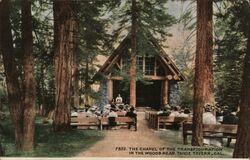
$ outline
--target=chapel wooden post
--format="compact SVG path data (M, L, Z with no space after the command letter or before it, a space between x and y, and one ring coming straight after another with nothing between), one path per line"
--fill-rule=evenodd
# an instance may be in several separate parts
M113 80L112 79L108 79L107 82L107 90L108 94L107 92L108 98L109 103L111 103L113 99Z
M164 106L168 104L168 93L169 87L168 86L169 84L167 79L165 79L164 81L163 79L162 86L163 84L162 91L162 105Z

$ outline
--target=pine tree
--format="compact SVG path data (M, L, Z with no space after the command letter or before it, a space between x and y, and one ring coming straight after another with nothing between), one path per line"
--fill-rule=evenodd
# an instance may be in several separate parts
M139 41L143 39L138 38L140 34L144 34L144 36L148 38L155 34L154 38L160 43L166 40L166 37L170 35L167 31L168 27L170 27L176 20L166 12L166 0L159 1L155 0L135 1L137 0L127 0L125 1L111 1L110 5L110 9L112 12L113 17L116 21L118 25L117 29L114 32L114 37L121 37L125 31L130 35L131 41L130 48L131 46L130 59L130 67L129 72L130 78L129 76L130 82L130 105L136 106L136 81L138 78L138 72L136 68L136 55L140 53L145 54L148 52L145 50L148 46L143 46L138 44L146 44L148 43Z
M33 75L33 61L32 50L33 42L32 38L31 13L31 1L26 0L22 1L22 36L21 34L22 40L23 55L22 59L23 63L21 68L24 73L23 77L20 77L24 80L21 84L19 81L19 76L16 63L14 54L13 41L11 30L10 19L10 4L8 0L0 1L1 10L0 17L2 24L0 32L1 32L0 43L1 41L1 51L3 58L7 87L8 97L10 113L15 132L15 142L17 150L32 150L34 146L34 122L35 114L34 110L35 104L35 83Z
M77 103L79 103L79 94L85 94L85 104L89 104L92 102L89 100L98 98L98 93L95 93L90 86L91 86L91 80L93 76L96 71L96 66L97 56L100 55L105 54L110 47L109 40L110 42L110 37L106 30L107 24L107 19L102 17L104 8L107 3L106 1L100 1L91 0L87 1L78 1L76 9L74 9L74 16L76 24L76 29L74 37L75 41L74 54L74 79L73 83L75 104L74 107L77 107ZM79 84L79 80L81 81L82 87L78 86Z
M240 89L242 78L243 64L243 60L246 49L247 29L247 24L246 22L249 16L249 2L246 0L236 2L227 2L229 1L219 3L220 7L221 5L220 11L215 14L216 19L215 28L215 46L216 44L215 51L215 97L220 106L226 106L230 109L238 107L240 96Z
M70 1L66 1L54 1L53 5L54 17L54 44L55 66L55 114L53 122L53 128L55 132L66 131L70 131L70 97L71 91L70 93L71 81L71 75L72 68L71 68L73 57L73 30L74 26L73 21L73 15L72 4Z
M197 35L195 65L194 91L193 122L193 128L192 145L199 146L203 145L203 135L202 122L203 106L207 103L214 103L213 88L213 19L212 21L213 13L213 0L197 0Z
M52 3L48 0L44 1L32 1L33 25L34 41L33 50L34 48L35 70L35 76L37 84L36 83L37 99L37 106L39 106L39 115L44 116L52 110L54 110L54 94L55 90L54 81L54 70L53 57L54 59L53 52L53 38L53 20Z
M23 109L23 149L26 150L32 150L34 146L34 132L35 128L34 124L35 120L35 106L36 90L34 74L34 67L33 48L33 44L32 27L31 6L31 1L29 0L23 0L22 3L22 40L23 56L24 54L23 61L24 78L23 87L24 96Z
M1 49L1 53L3 57L4 68L5 72L7 87L9 106L10 113L15 132L15 142L17 150L22 148L22 123L20 126L20 122L22 122L22 113L21 106L20 85L18 79L18 75L16 65L14 58L13 46L13 41L11 31L10 19L9 18L10 12L9 7L10 9L10 5L8 0L3 0L5 1L0 2L1 29L1 35L0 39Z
M240 110L239 115L239 123L238 127L237 138L234 152L233 157L236 158L250 158L250 144L249 146L250 140L250 122L249 118L250 110L250 97L249 99L250 93L250 44L250 15L248 18L248 32L247 49L246 54L244 60L244 64L242 82L241 93L239 106ZM248 11L250 6L248 3Z

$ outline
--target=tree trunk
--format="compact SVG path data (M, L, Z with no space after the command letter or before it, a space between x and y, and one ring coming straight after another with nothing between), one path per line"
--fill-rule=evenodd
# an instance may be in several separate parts
M137 42L136 38L137 26L137 13L136 0L132 0L132 17L131 40L131 54L130 75L130 106L132 106L136 107L136 60Z
M89 96L90 89L89 78L89 63L88 56L86 57L86 61L85 76L85 94L84 92L85 98L85 104L86 104L90 105Z
M78 26L75 20L74 23L74 44L73 48L74 46L73 61L73 71L72 75L73 95L73 101L74 107L79 108L80 99L79 94L79 62L77 54L78 45L78 41L77 36ZM78 2L76 1L72 2L74 3L74 12L77 12L78 10Z
M0 142L0 157L4 156L4 151L2 146Z
M36 91L34 73L34 66L33 61L34 63L33 54L33 47L32 49L33 44L32 27L31 6L31 0L23 0L22 3L22 45L24 54L23 61L24 79L23 83L24 99L23 107L24 111L23 126L23 150L31 150L33 149L34 139L34 131L35 111L35 105Z
M197 40L195 66L194 92L194 104L193 109L194 113L193 118L193 132L192 145L199 146L203 145L203 141L202 122L203 107L205 103L214 103L213 88L213 35L213 31L212 24L213 26L212 15L213 11L212 6L212 0L198 0L197 3Z
M73 74L72 78L73 84L73 98L74 96L73 101L74 107L79 108L79 68L78 70L79 66L77 58L76 60L76 55L74 55L73 66Z
M12 37L10 21L9 16L9 0L4 0L0 1L0 14L1 24L0 33L1 33L0 37L1 51L3 58L4 67L6 79L7 88L8 96L8 103L11 117L15 132L15 141L16 147L18 150L22 149L23 129L23 112L22 110L20 86L18 79L18 72L16 66L16 64L13 51L13 41Z
M238 127L237 138L234 152L233 157L236 158L249 158L250 156L250 130L250 121L249 117L250 113L250 67L250 25L249 28L248 38L247 47L247 52L245 57L245 61L243 73L243 79L241 93L241 98L239 106L240 106L239 119L239 123ZM250 18L249 21L250 23Z
M73 47L72 48L73 40L73 29L72 10L70 1L63 0L61 1L54 1L53 5L54 15L54 43L55 65L55 89L56 93L55 98L55 114L53 124L53 128L55 132L64 131L70 131L70 97L71 75L72 69Z
M45 85L45 81L44 74L45 76L44 70L45 66L44 68L44 64L41 64L40 69L41 74L40 77L41 84L40 82L41 88L41 102L40 106L41 104L40 111L40 116L45 116L46 114L46 110L45 95L45 87L44 89Z

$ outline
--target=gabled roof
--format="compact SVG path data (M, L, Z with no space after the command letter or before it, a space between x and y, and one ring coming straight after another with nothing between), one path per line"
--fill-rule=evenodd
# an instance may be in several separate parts
M158 51L157 57L160 62L161 60L161 64L165 66L162 67L167 67L173 74L177 76L176 79L177 80L181 81L185 80L185 77L183 75L172 60L170 58L160 45L158 43L156 39L150 34L146 37L147 39L153 47ZM127 46L128 43L130 43L130 34L128 34L122 41L119 45L113 52L101 67L96 74L95 73L94 79L99 75L103 75L109 71L115 64L120 57L121 57L124 52L122 52Z

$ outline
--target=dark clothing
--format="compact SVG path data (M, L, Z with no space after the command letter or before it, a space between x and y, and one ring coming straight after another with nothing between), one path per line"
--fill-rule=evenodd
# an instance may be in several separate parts
M127 112L125 116L130 117L134 119L135 123L128 123L128 129L130 129L132 125L135 126L135 132L137 129L137 125L136 127L137 121L137 114L133 112L129 111L130 112Z
M168 116L172 113L171 112L165 111L162 112L164 113L160 113L159 116Z
M227 115L223 117L223 121L222 124L238 124L239 119L236 115L230 114Z
M230 114L227 115L223 117L222 125L223 124L238 124L239 118L235 115L230 113ZM229 147L231 142L231 138L228 138L227 145L227 147ZM224 135L230 136L230 134L226 134Z
M136 118L137 116L137 114L133 112L129 111L130 112L127 112L125 116L133 118Z
M117 125L116 120L115 122L115 117L108 117L109 126L113 127Z

